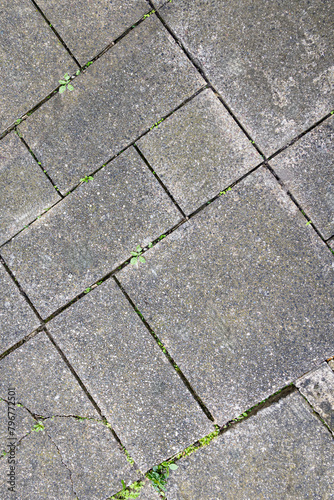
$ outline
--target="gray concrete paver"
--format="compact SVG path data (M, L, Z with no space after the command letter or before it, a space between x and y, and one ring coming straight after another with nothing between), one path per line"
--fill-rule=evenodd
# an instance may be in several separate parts
M58 85L58 81L66 72L73 73L77 69L77 65L46 23L40 14L29 0L11 0L11 2L1 1L0 6L1 23L3 27L0 31L0 60L1 70L0 93L0 133L50 93Z
M163 18L202 68L210 81L221 94L232 111L267 157L333 110L332 88L334 39L332 34L333 12L327 0L286 0L278 2L263 0L253 3L246 0L239 0L231 3L224 0L178 0L164 5L160 12Z
M310 226L306 226L304 217L268 170L261 167L175 231L166 239L145 254L146 264L136 269L127 267L120 271L119 279L131 298L168 350L201 398L221 425L233 418L312 368L333 353L333 296L329 292L333 286L333 259L327 248Z

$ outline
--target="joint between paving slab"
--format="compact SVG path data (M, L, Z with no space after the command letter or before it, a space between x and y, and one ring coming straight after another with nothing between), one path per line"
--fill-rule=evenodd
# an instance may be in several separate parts
M149 324L120 283L116 276L113 277L116 283L122 292L129 303L141 320L153 338L172 366L196 401L209 420L215 423L215 419L203 401L193 388L188 380L176 363L164 345Z
M43 319L41 317L39 313L27 295L21 286L13 273L1 255L0 256L0 261L3 265L9 275L21 294L29 305L41 323L43 323Z
M47 17L39 6L36 2L35 0L31 0L32 3L36 9L40 14L56 36L63 46L68 53L77 65L80 67L80 65L74 55L66 44L62 38L50 22Z
M22 338L21 340L14 344L2 353L0 353L0 361L8 355L36 336L41 332L43 331L44 327L44 322L31 332Z
M64 198L64 197L61 193L49 174L48 173L43 167L41 162L38 159L23 137L22 133L16 128L17 134L21 141L27 149L44 174L52 185L52 187L56 190L58 195L62 198Z
M330 247L328 242L324 238L321 233L313 222L303 209L297 200L291 192L287 188L284 183L267 161L266 162L265 160L264 165L283 189L285 193L289 196L291 200L306 219L306 225L311 225L314 230L319 237L323 242L329 249L331 251L332 251L331 247Z
M134 147L148 168L155 177L166 193L184 218L186 218L186 215L181 208L167 188L160 178L156 173L142 152L136 144L134 144Z
M186 56L202 77L206 82L208 86L214 93L230 115L237 124L242 131L246 136L254 147L264 160L266 159L265 155L260 148L252 138L245 128L234 114L223 98L220 94L211 83L209 79L200 65L193 57L187 49L168 24L159 13L160 8L155 14L164 27L173 38L180 47ZM152 0L147 0L152 7L154 10L154 6L151 1Z
M95 409L101 417L102 421L108 423L107 419L103 414L100 408L88 390L86 386L82 381L77 373L69 361L64 353L58 345L46 327L44 327L44 330L49 339L54 346L73 375L77 381L81 388L88 398L92 404ZM123 453L126 457L126 460L131 463L134 468L140 470L128 451L127 451L125 446L122 443L119 437L115 431L110 424L107 426L117 443Z

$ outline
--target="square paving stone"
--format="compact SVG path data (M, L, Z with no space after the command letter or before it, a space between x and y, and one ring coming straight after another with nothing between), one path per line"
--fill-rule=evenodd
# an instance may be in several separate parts
M30 500L34 499L43 500L77 500L77 496L74 494L70 471L63 462L58 450L46 433L41 432L32 432L19 443L16 449L15 478L15 493L7 490L9 486L8 481L9 464L5 458L0 459L0 494L2 499L7 500Z
M51 4L46 0L39 0L38 4L44 13L60 35L73 54L82 65L94 57L106 47L110 43L118 37L128 28L142 17L146 13L150 11L149 5L146 0L118 0L110 2L110 0L77 0L69 4L66 0L60 0Z
M11 353L0 361L0 397L6 401L9 387L16 387L16 401L33 413L45 417L51 417L55 415L74 415L84 417L100 417L62 358L43 331L35 337Z
M334 234L334 170L333 166L334 160L334 116L306 135L300 140L274 158L270 163L278 175L321 233L326 240Z
M334 486L334 452L333 439L329 432L313 414L310 408L299 394L293 394L269 407L224 433L205 447L183 460L178 461L178 470L172 472L168 480L167 491L168 500L228 500L265 499L275 500L288 499L331 499Z
M306 226L304 217L265 167L260 167L157 245L145 253L146 263L137 269L127 266L118 275L122 285L204 402L221 425L233 418L312 368L318 363L332 355L334 347L334 330L333 295L329 293L333 285L333 259L327 248L310 226Z
M52 320L49 324L50 331L110 423L115 430L121 441L143 472L182 449L213 430L213 424L209 421L147 330L112 278L111 278Z
M231 2L224 0L177 0L164 6L159 12L201 67L210 81L220 93L232 111L267 156L271 154L331 111L333 107L332 93L333 67L332 55L334 47L333 40L333 10L327 0L283 0L279 2L264 0L253 2L242 0Z
M0 264L0 350L1 354L22 339L40 325L39 320L30 307L13 282L11 278L1 263Z
M80 178L96 169L138 137L156 122L190 96L205 83L168 33L153 14L73 81L74 91L56 95L26 120L20 128L24 137L62 191L66 191L78 182Z
M325 361L320 367L305 375L296 381L296 385L300 391L324 420L334 433L334 373Z
M122 488L122 479L127 485L138 479L138 475L126 460L126 456L120 449L119 445L108 428L103 423L92 420L79 420L71 417L67 418L57 418L44 420L45 430L58 449L64 463L71 472L71 476L74 491L80 500L99 500L108 498Z
M262 158L252 146L249 141L211 90L205 90L191 101L137 142L137 144L149 162L183 210L189 214L240 177L253 167L261 162Z
M58 85L58 81L66 72L73 73L77 67L74 61L46 23L40 14L29 0L13 0L9 2L0 2L0 14L2 25L0 32L0 61L1 71L0 94L0 133L52 91Z
M94 176L94 180L83 184L41 218L3 247L2 253L8 264L44 318L86 289L90 285L120 265L138 245L144 246L181 220L181 215L163 189L135 150L130 148Z
M46 208L55 203L60 197L40 168L15 133L11 133L0 141L0 197L1 201L0 210L0 246L4 243L27 224L31 221Z

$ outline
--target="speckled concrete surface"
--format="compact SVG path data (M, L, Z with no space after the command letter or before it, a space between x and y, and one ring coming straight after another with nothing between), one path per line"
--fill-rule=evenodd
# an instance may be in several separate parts
M334 264L333 187L332 6L329 0L236 1L214 0L100 0L78 1L13 0L10 4L0 0L0 65L2 69L0 115L0 500L53 500L197 499L309 498L330 500L333 496L333 372L334 368L333 285ZM67 72L67 88L56 87Z

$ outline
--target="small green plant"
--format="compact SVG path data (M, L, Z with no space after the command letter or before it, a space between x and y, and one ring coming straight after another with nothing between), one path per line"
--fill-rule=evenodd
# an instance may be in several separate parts
M17 125L21 123L22 121L22 119L18 119L15 121L15 125Z
M81 71L79 68L76 72L76 76L78 76L81 72Z
M59 93L61 94L66 91L67 88L70 91L74 90L74 88L70 82L71 80L71 78L68 73L65 73L63 80L59 80L59 82L61 85L59 89Z
M165 496L167 482L169 475L169 470L175 470L179 467L173 463L163 462L159 465L153 467L152 471L148 472L147 476L150 480L155 490L163 496Z
M90 292L91 291L91 287L89 287L84 290L84 294L86 294Z
M222 191L219 193L219 197L220 196L224 194L227 194L225 193L232 190L232 188L230 187L228 188L224 191Z
M311 220L307 222L306 225L307 226L311 224L313 222Z
M121 479L122 485L122 491L111 498L114 499L120 500L137 499L140 494L140 492L144 485L144 481L137 481L128 487L127 488L125 482Z
M143 18L144 19L150 17L150 14L151 16L154 12L155 14L155 10L151 10L149 13L144 15Z
M33 426L32 430L36 432L43 431L45 428L44 424L40 421L39 421Z
M145 258L141 255L143 251L143 250L139 245L136 247L136 251L132 251L131 254L133 256L130 261L131 265L136 265L138 261L139 262L145 263L146 262Z
M153 247L153 243L151 241L148 245L148 248L152 248Z
M150 127L150 131L151 130L154 128L158 127L159 124L163 121L164 121L164 118L163 118L157 122Z
M83 182L87 183L92 180L93 180L93 176L88 176L86 175L85 177L80 179L80 182L83 183Z
M166 236L167 235L163 234L161 235L160 235L158 239L161 240L165 238Z

